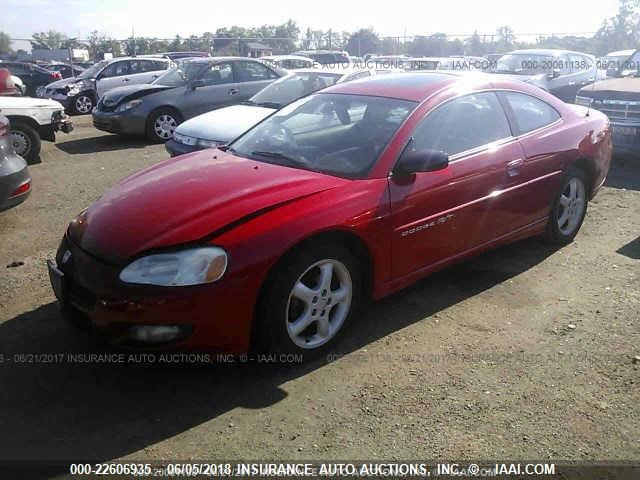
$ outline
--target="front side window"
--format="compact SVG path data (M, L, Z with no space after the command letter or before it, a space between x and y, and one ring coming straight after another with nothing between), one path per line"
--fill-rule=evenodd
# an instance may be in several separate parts
M108 65L109 61L107 60L103 60L91 66L81 73L78 77L80 79L86 79L95 78L103 68Z
M410 148L417 150L436 150L445 152L450 156L492 143L512 136L508 121L495 93L489 92L463 96L450 101L438 107L427 115L415 130Z
M205 85L213 85L233 83L233 71L231 63L217 63L209 66L203 73L201 78L204 82Z
M570 54L569 59L571 68L574 73L584 72L592 68L593 64L591 59L585 56L576 54Z
M153 82L155 84L173 87L177 87L186 85L189 82L197 78L203 69L208 66L200 62L182 61L178 61L174 67L168 70Z
M235 154L256 160L315 171L348 178L364 178L403 121L416 106L416 102L380 97L338 94L317 94L300 99L279 111L232 143L230 149Z
M560 116L556 109L547 103L532 96L524 94L512 92L503 92L502 94L506 100L513 114L518 134L523 134L553 123L558 120Z
M104 78L108 78L126 75L129 70L129 64L125 60L121 62L117 62L113 63L103 70L101 77Z

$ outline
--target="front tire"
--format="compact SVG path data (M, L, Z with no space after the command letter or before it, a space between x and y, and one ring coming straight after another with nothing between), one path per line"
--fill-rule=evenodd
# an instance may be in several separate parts
M72 109L75 114L81 115L90 114L95 106L95 101L93 96L89 94L85 93L80 93L74 98L73 103L73 107Z
M176 128L182 121L181 115L175 110L168 108L162 108L152 113L149 118L147 124L147 137L152 141L159 143L163 143L171 139Z
M37 131L28 124L19 121L11 124L11 129L12 141L15 152L26 160L30 164L37 163L41 149L41 140Z
M584 171L580 169L572 167L569 170L563 181L560 191L555 199L550 212L546 231L544 237L548 242L556 244L567 244L572 242L577 234L582 224L587 211L588 195L588 178Z
M289 256L276 267L274 274L270 275L259 303L254 336L255 345L259 351L271 353L291 353L302 354L302 359L310 359L318 356L332 347L358 311L362 301L362 270L349 250L341 245L323 243L311 245Z

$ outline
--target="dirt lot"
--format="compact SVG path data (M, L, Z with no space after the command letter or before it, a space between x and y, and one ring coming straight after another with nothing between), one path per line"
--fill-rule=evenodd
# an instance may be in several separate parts
M89 118L75 118L77 129L70 135L60 135L57 144L44 144L41 164L33 166L34 192L24 205L0 215L0 356L0 459L197 459L422 459L443 458L586 459L640 459L640 365L632 360L640 354L640 168L617 164L604 190L589 207L586 221L574 244L554 250L536 240L523 241L435 275L371 308L347 334L335 361L283 367L247 366L113 366L90 364L21 364L13 354L87 352L97 348L87 337L61 322L48 281L44 260L52 256L69 220L120 178L166 157L163 146L99 133L92 128ZM4 268L13 261L24 262L23 266Z

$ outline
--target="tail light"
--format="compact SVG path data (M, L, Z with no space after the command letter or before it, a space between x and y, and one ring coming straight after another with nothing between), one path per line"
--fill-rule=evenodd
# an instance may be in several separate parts
M10 194L10 198L16 197L20 195L22 195L30 191L31 187L31 179L29 179L17 188Z
M7 118L2 116L0 116L0 138L7 136L9 133L9 122Z
M52 71L51 74L52 79L57 80L62 79L62 77L61 73L57 71Z

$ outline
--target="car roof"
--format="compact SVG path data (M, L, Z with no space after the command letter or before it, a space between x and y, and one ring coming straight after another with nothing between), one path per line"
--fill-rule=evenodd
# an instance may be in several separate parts
M524 54L543 55L556 56L560 55L574 53L572 54L588 55L588 54L581 52L567 50L561 49L522 49L506 53L509 54Z
M127 60L146 59L148 59L157 60L169 62L171 60L169 59L161 56L147 55L139 55L137 56L130 56L116 57L111 59L107 59L109 64L117 61Z
M633 54L637 50L633 49L628 49L630 50L623 50L611 52L606 54L606 56L629 56Z
M439 72L397 73L391 73L384 75L377 75L354 82L340 83L323 90L323 93L334 93L376 96L401 99L412 101L421 102L436 92L448 86L464 81L472 84L485 85L490 82L492 76L479 72Z
M189 57L188 62L205 63L215 63L225 61L253 61L258 62L261 60L258 58L245 57L233 56L220 56L216 57L215 56L211 57Z
M271 60L284 60L288 59L297 60L303 60L309 62L313 62L313 60L308 57L306 57L298 55L271 55L267 56L260 57L256 60L264 60L262 59Z

